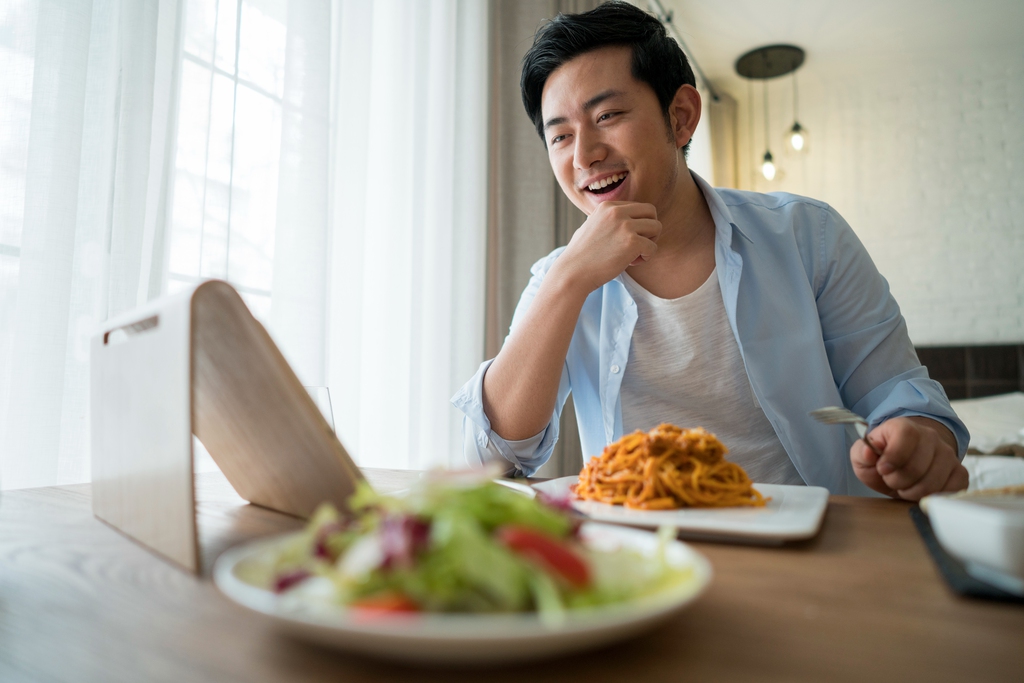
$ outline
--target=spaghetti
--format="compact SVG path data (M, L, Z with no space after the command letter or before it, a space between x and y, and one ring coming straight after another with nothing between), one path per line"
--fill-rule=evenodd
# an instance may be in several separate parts
M766 499L756 490L743 468L724 459L727 449L714 435L699 427L684 430L669 424L663 424L647 433L637 431L608 446L600 456L595 456L585 465L572 489L579 498L644 510L656 510L697 507L765 506Z

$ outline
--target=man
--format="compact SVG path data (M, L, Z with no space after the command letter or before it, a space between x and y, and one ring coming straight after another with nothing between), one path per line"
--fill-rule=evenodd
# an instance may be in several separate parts
M580 15L561 15L540 29L524 60L521 84L524 104L546 146L552 169L563 191L588 217L567 245L535 264L503 347L452 400L464 412L467 445L472 461L499 460L528 476L549 458L558 435L559 414L569 391L573 392L584 455L595 455L625 433L669 422L685 427L700 425L715 433L756 482L821 485L838 494L876 492L913 501L936 491L965 489L969 477L960 463L968 442L967 431L916 357L899 309L859 240L841 217L827 204L797 196L714 189L686 168L685 150L701 116L701 101L685 56L656 19L629 4L612 2ZM850 443L843 429L814 423L808 412L829 405L844 405L867 417L877 456L861 439Z

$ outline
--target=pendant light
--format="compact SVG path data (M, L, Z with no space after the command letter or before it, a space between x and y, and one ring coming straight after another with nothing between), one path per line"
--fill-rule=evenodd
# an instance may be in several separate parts
M736 73L745 78L761 80L763 84L765 139L765 150L761 163L761 175L770 182L781 177L781 170L777 167L769 146L770 130L768 92L767 80L795 72L802 64L806 55L801 48L790 45L770 45L749 51L740 57L735 64ZM806 148L806 139L805 130L796 121L793 128L788 132L787 146L799 147L801 151ZM794 97L796 92L794 79Z
M764 155L761 169L763 175L766 180L771 181L775 179L777 171L772 154L768 145L770 125L769 122L769 105L767 89L767 80L763 80L763 87L764 117L766 150Z
M797 154L806 154L808 150L808 131L799 123L798 104L798 94L796 73L794 70L793 76L794 124L787 132L785 137L787 149Z

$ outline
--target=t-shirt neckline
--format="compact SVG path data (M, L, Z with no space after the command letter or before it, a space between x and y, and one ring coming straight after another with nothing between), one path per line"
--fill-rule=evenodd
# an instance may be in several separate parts
M717 264L706 280L694 291L686 295L670 299L659 297L646 289L635 280L625 271L622 272L623 281L627 286L627 288L634 297L638 294L647 300L663 304L670 304L679 303L692 300L698 298L709 290L717 280Z

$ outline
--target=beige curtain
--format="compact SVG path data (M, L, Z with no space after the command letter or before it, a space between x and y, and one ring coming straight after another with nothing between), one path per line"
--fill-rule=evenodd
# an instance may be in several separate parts
M522 106L519 86L521 61L539 27L560 12L571 13L586 11L602 3L598 0L495 0L492 9L492 78L490 198L489 202L486 352L488 358L496 356L508 331L516 304L529 279L531 264L557 247L567 244L573 233L587 218L563 194L551 171L544 146ZM538 472L538 476L554 477L578 473L583 461L571 397L562 415L560 438L550 462Z
M708 119L710 126L711 149L713 168L713 177L712 184L717 187L740 188L737 137L737 103L731 96L718 90L719 101L715 101L710 98L705 99L705 115Z

